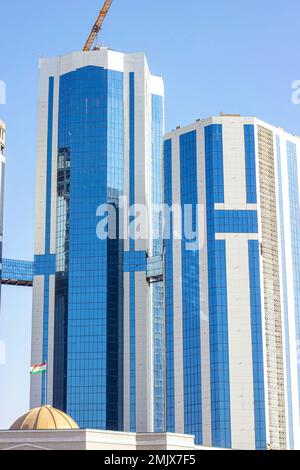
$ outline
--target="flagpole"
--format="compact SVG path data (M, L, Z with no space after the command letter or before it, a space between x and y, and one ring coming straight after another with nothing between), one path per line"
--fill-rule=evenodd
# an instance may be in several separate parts
M37 374L41 375L41 383L42 391L41 389L42 394L41 397L42 405L46 405L47 407L48 397L48 377L47 373L48 373L47 367L47 363L45 362L39 365L35 365L31 366L30 371L31 379L32 381L32 375L36 375Z
M45 405L48 405L47 395L48 389L48 372L46 367L45 376L45 403L46 401Z
M46 402L45 404L47 407L48 403L48 364L46 361L45 365L46 363L45 376L45 402Z

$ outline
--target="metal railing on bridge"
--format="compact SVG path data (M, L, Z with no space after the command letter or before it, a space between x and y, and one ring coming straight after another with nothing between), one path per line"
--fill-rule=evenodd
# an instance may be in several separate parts
M4 285L19 286L30 287L33 285L34 265L34 261L27 261L6 259L2 259L1 280L1 284Z

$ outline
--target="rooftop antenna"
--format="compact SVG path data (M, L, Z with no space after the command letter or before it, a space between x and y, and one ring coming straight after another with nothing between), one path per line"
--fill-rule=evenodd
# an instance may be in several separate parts
M113 0L106 0L93 27L86 43L83 49L83 51L87 52L90 51L94 42L102 28L103 23L112 4Z

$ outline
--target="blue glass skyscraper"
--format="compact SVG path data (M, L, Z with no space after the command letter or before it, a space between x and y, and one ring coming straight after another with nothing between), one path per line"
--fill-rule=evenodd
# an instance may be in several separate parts
M167 134L164 139L164 202L171 207L171 239L165 240L166 395L167 431L194 434L199 445L241 449L276 449L299 448L299 396L299 260L300 219L299 196L299 168L300 142L298 138L255 118L232 115L223 115L201 120ZM176 213L178 205L182 210L179 228ZM193 209L189 216L183 211L187 204ZM188 236L195 233L194 240Z
M40 86L37 179L37 198L32 348L32 363L48 362L47 376L31 378L31 406L47 402L68 413L84 428L135 431L164 431L164 345L162 279L149 273L148 269L156 260L162 273L162 249L161 230L154 236L152 204L162 204L162 153L164 92L162 79L151 75L144 54L124 54L102 48L91 52L74 53L64 57L42 60L40 68ZM122 218L118 217L125 200L128 206L143 204L149 207L149 230L143 238L136 240L123 236ZM104 204L111 204L117 215L116 238L99 239L96 230L98 222L97 209Z

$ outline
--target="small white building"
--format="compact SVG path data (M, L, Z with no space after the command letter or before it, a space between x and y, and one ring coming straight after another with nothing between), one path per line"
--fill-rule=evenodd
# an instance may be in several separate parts
M64 413L49 406L44 406L32 410L20 418L11 426L10 430L4 431L0 431L0 450L109 450L113 451L120 450L195 450L194 436L168 433L133 433L80 429L73 419Z

